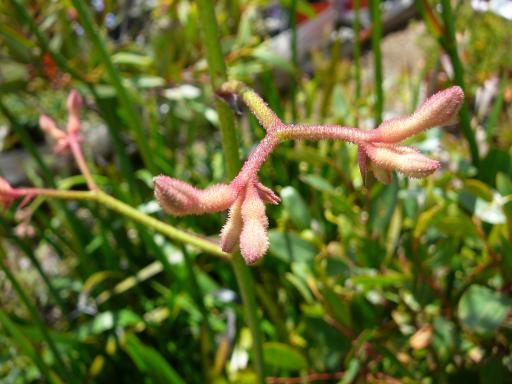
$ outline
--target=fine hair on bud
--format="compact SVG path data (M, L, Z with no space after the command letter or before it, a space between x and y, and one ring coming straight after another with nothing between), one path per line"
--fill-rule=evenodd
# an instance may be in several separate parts
M401 146L388 144L375 144L366 145L366 152L369 158L374 162L376 166L384 170L392 171L396 171L410 177L419 178L425 177L431 174L440 167L440 163L418 152L413 148L405 146Z
M376 137L376 141L388 143L398 143L431 127L447 124L454 120L464 100L464 94L461 88L457 86L452 87L437 93L424 102L410 117L402 117L388 120L384 122L376 129L372 132L372 136Z
M243 223L243 227L240 236L240 247L241 253L247 263L252 264L259 260L266 252L269 246L267 233L268 221L265 212L265 206L259 194L257 189L253 183L249 183L247 187L245 198L241 208L241 214Z
M224 184L219 184L211 186L204 190L196 188L191 185L180 180L165 176L159 176L154 178L155 192L155 196L157 200L166 212L172 215L177 216L192 214L201 214L211 212L216 212L228 209L238 196L231 186Z
M242 192L235 202L230 208L228 214L228 218L226 222L221 231L220 240L220 245L222 250L229 253L233 252L239 243L243 224L241 210L245 194Z

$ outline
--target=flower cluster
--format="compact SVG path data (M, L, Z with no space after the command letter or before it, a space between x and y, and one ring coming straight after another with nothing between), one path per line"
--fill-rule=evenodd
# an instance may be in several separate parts
M73 141L77 141L79 142L83 139L79 136L80 128L80 111L83 103L80 95L76 90L72 90L67 99L68 119L66 131L59 129L53 119L46 115L42 115L39 120L39 124L44 133L49 137L55 141L54 152L58 154L69 151Z
M430 98L410 116L385 121L376 130L366 131L355 128L329 125L284 124L254 91L238 81L231 81L224 84L217 94L226 101L233 102L235 96L240 97L266 130L266 135L250 155L239 173L230 184L217 184L204 189L198 189L182 181L166 176L158 176L154 180L156 198L166 212L175 216L216 212L229 209L228 219L221 232L220 241L223 252L234 252L238 246L248 265L258 261L268 250L268 239L267 235L268 221L265 211L265 203L279 204L280 200L274 192L259 182L257 175L262 165L275 148L281 141L290 139L317 140L342 140L358 145L359 164L363 177L370 168L377 178L386 183L390 182L392 170L410 177L420 178L428 176L440 167L440 163L423 155L414 148L399 144L404 140L429 128L449 123L455 118L464 100L464 94L460 87L455 86L438 93Z

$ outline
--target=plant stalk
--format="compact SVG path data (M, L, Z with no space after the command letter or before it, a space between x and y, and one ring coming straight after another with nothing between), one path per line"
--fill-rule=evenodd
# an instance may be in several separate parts
M245 315L252 336L253 362L258 382L262 384L265 382L264 370L262 336L257 313L257 308L252 276L240 253L236 252L232 256L231 261L242 298ZM202 27L202 38L206 53L210 74L210 79L214 92L228 79L220 41L214 6L214 2L207 0L197 0L200 23ZM217 99L216 104L222 136L222 143L227 174L230 179L234 178L237 174L241 164L238 151L238 141L234 116L227 104Z

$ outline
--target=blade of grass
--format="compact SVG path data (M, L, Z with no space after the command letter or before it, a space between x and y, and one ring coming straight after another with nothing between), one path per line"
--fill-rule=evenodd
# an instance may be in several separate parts
M0 322L3 326L6 331L15 339L18 346L32 361L39 369L40 373L51 383L55 383L57 384L62 382L60 378L56 377L56 374L50 371L50 369L45 363L30 342L23 333L16 325L7 315L3 310L0 310Z
M106 122L115 152L120 163L121 170L125 179L129 184L131 193L140 195L140 191L135 182L131 163L126 153L124 144L118 131L120 125L120 121L116 121L116 118L111 116L111 112L109 106L105 104L102 98L98 95L94 86L82 75L68 64L66 59L57 51L51 48L49 40L41 30L28 12L25 6L21 4L19 0L10 0L24 23L29 27L30 31L34 34L39 45L43 51L49 53L62 71L69 73L72 77L86 85L91 93L94 97L99 108L102 116Z
M4 273L28 311L32 320L38 325L40 331L52 353L55 359L59 374L70 383L75 382L75 378L74 373L70 372L69 368L65 363L60 352L57 348L49 333L47 328L38 312L36 308L32 303L14 275L6 264L5 265L6 256L4 248L0 244L0 267Z
M25 242L21 241L18 237L14 236L9 236L10 240L18 246L24 254L28 257L32 264L35 268L42 279L48 290L51 296L64 315L68 317L69 311L57 290L53 285L50 278L47 275L39 262L32 251ZM6 226L4 221L0 221L0 225L4 226L4 230L9 231L10 228Z
M291 53L292 65L294 69L293 74L291 75L289 87L290 89L291 105L292 109L292 120L295 121L297 120L297 107L296 96L298 84L298 61L297 38L297 0L291 0L289 8L290 29L291 29L290 43Z
M373 57L374 71L375 104L374 108L375 120L375 126L379 125L382 121L383 107L384 102L383 85L382 60L381 49L382 28L381 7L381 0L370 0L369 4L372 23L371 37Z
M117 69L112 62L110 54L107 49L105 42L95 27L93 19L85 2L78 0L72 0L72 3L77 12L78 17L80 20L85 32L91 41L97 52L114 87L126 117L126 122L135 136L136 144L139 149L145 165L152 173L156 173L152 158L153 158L143 127L143 122L136 110L132 97L122 83L122 79Z
M356 120L356 126L359 126L359 105L361 97L361 35L361 26L360 9L361 7L360 0L354 0L354 21L353 25L355 38L354 39L353 51L354 61L354 67L355 89L356 109L357 113Z
M253 360L258 382L262 384L265 383L262 338L257 311L253 282L251 274L240 253L236 252L232 256L231 261L242 298L245 315L253 340ZM202 27L202 37L205 48L210 74L210 80L214 91L227 80L226 69L220 43L218 27L213 2L206 0L197 0L200 23ZM223 150L227 173L229 178L235 177L241 165L238 152L239 147L233 112L220 100L216 100L216 107L218 112L221 129Z
M455 21L450 0L442 0L442 17L446 33L445 34L445 49L446 49L453 67L455 82L463 89L465 94L467 94L464 79L464 69L457 50L457 44L455 36ZM470 113L467 101L465 101L461 108L459 113L461 126L463 131L463 135L468 143L473 164L478 167L480 160L478 148L476 141L475 135L471 127L470 117Z

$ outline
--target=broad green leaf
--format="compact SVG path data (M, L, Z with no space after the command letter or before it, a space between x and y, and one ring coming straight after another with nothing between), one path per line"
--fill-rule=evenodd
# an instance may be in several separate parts
M270 251L273 255L287 262L298 261L311 262L317 253L315 246L291 232L282 232L275 230L269 231Z
M141 372L158 384L184 384L185 382L169 364L159 352L153 348L144 344L133 334L127 334L125 340L126 342L124 347L126 351Z
M311 216L307 207L304 201L296 189L290 186L282 188L281 194L282 202L288 216L298 229L305 229L310 227Z
M475 196L489 202L493 200L493 192L491 188L486 184L479 180L473 179L469 179L464 182L464 189L471 193Z
M121 65L130 65L140 67L145 69L153 63L153 59L151 57L134 53L128 52L119 52L112 55L112 59L113 63Z
M502 294L484 286L474 285L467 290L461 298L458 308L458 315L463 325L469 329L478 333L490 333L496 330L504 321L511 309L512 303L512 299Z
M335 193L335 188L326 180L319 176L311 174L307 175L303 175L300 177L302 181L314 188L320 191L330 193Z
M285 344L276 342L264 343L263 350L264 348L264 359L266 364L278 368L295 371L304 370L307 368L307 362L304 356L297 350Z
M359 285L366 289L380 288L390 286L399 286L404 283L407 279L404 275L400 274L387 275L374 275L376 276L366 275L354 276L349 279L355 285Z

